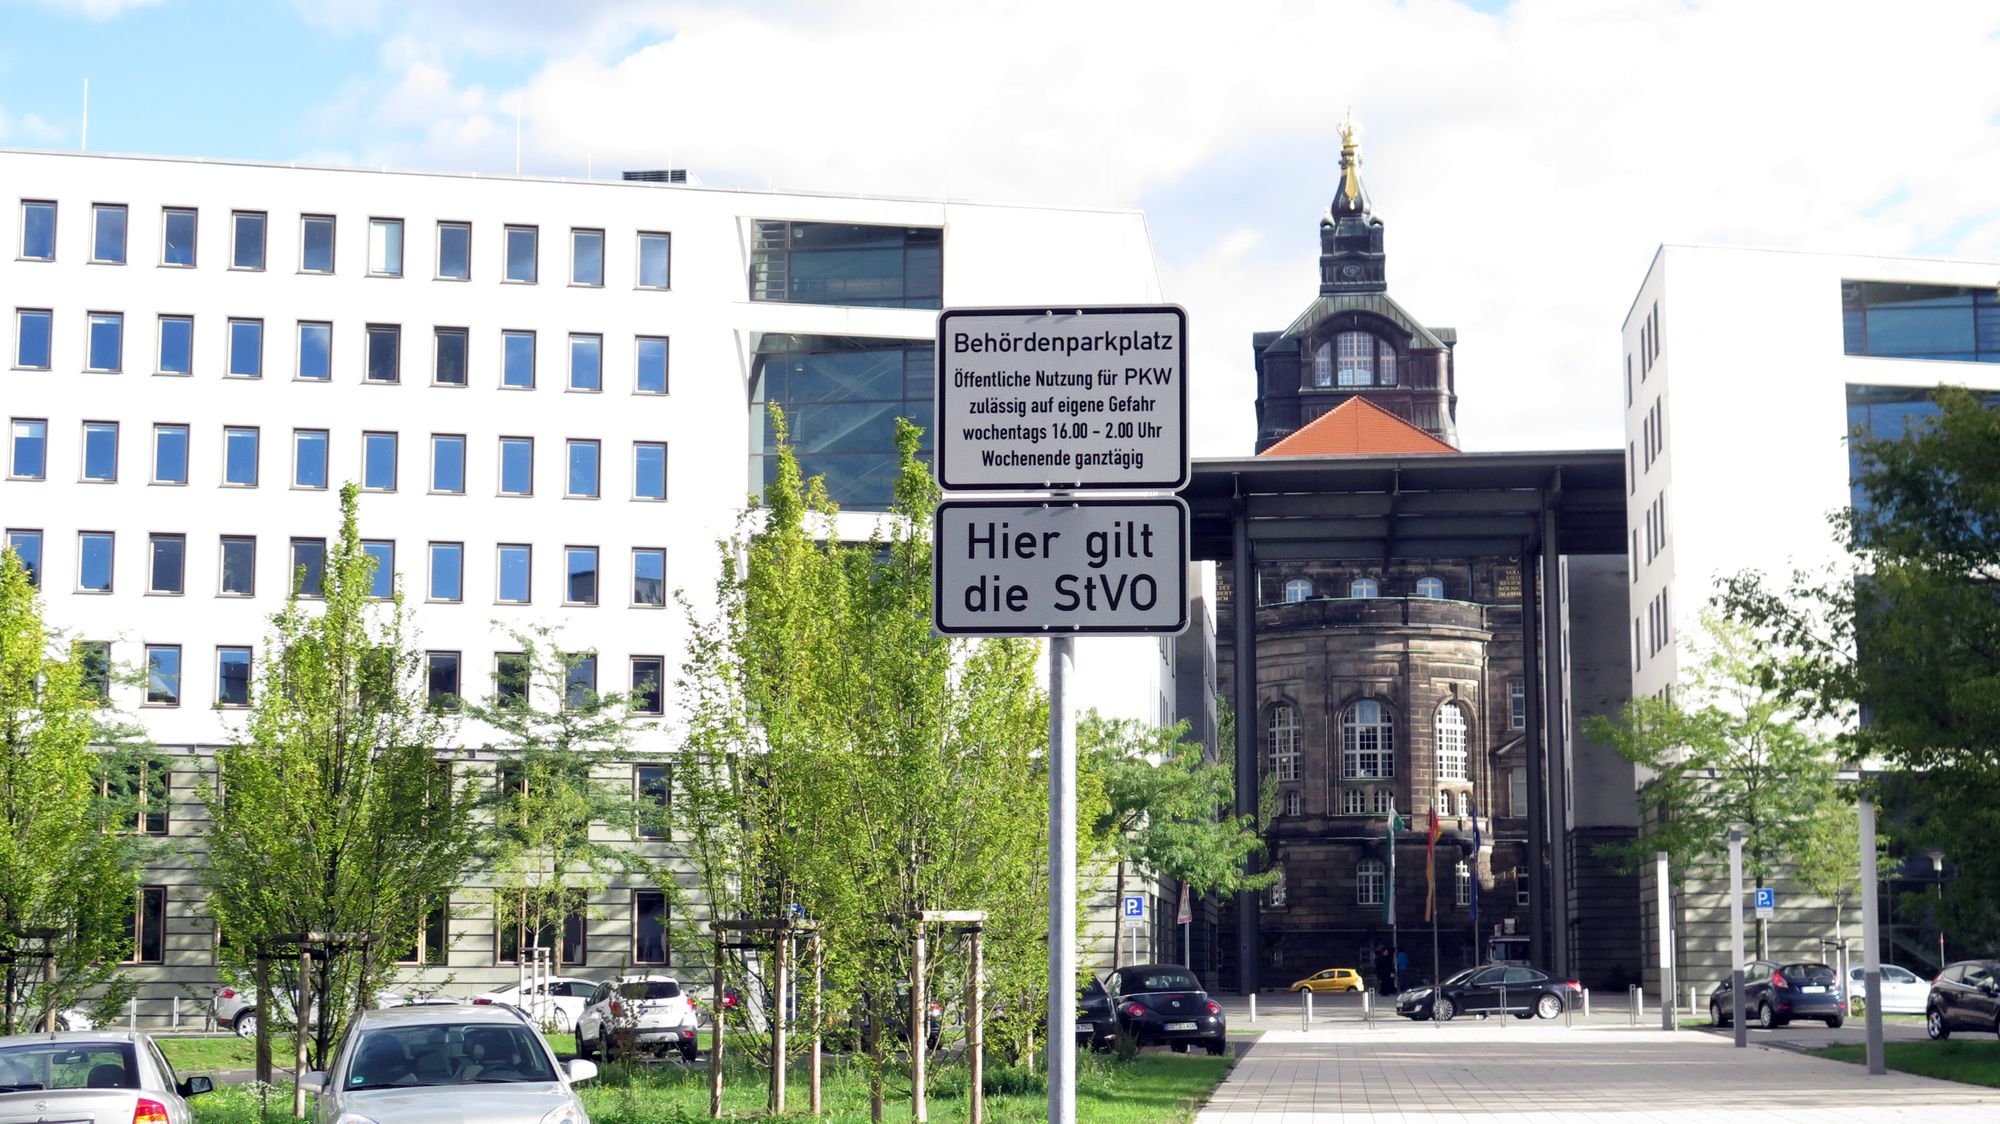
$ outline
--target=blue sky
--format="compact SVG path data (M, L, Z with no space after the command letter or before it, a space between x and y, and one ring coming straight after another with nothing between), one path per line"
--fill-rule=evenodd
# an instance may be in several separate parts
M492 172L513 171L517 112L526 173L610 177L623 167L688 166L710 183L1145 210L1168 297L1190 308L1200 454L1241 453L1250 444L1249 332L1284 325L1315 292L1316 221L1332 191L1339 122L1350 106L1363 126L1365 180L1388 227L1391 293L1426 322L1460 329L1461 434L1473 449L1618 444L1619 322L1656 246L1667 240L2000 260L2000 82L2000 8L1982 0L1885 7L1871 0L1474 0L1249 0L1226 6L1190 1L1015 0L974 5L920 0L341 0L0 0L0 146L74 148L85 76L91 78L91 150Z

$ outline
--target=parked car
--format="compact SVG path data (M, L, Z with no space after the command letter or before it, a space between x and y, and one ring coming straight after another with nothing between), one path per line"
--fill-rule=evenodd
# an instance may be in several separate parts
M316 1095L315 1124L337 1124L359 1120L477 1120L485 1124L588 1124L588 1116L572 1085L597 1075L596 1064L578 1058L561 1067L549 1043L518 1009L491 1003L483 1006L414 1006L362 1012L344 1038L329 1070L307 1073L303 1083Z
M1575 981L1567 981L1531 967L1508 965L1483 965L1448 976L1440 987L1421 986L1404 990L1397 995L1396 1013L1417 1021L1446 1021L1462 1015L1512 1015L1523 1020L1533 1017L1552 1019L1581 999L1581 985Z
M1881 1007L1884 1014L1924 1014L1931 986L1923 979L1909 970L1893 964L1882 964L1880 980ZM1864 966L1850 967L1849 983L1846 993L1851 1009L1854 1003L1865 997Z
M210 998L218 1029L231 1030L241 1038L250 1039L256 1037L259 1007L255 991L224 985L216 989ZM392 991L376 992L375 1008L388 1009L408 1005L457 1005L461 1000L449 997L414 993L408 996ZM282 999L279 1009L282 1017L289 1022L293 1016L291 997L288 992ZM84 1027L91 1025L85 1020Z
M608 1053L612 1043L623 1041L642 1049L678 1049L684 1061L694 1061L697 1049L698 1010L678 981L665 975L629 975L597 985L574 1023L579 1056L586 1059Z
M1744 966L1744 1008L1760 1027L1771 1029L1783 1026L1795 1018L1820 1018L1831 1028L1838 1028L1844 1022L1846 1006L1836 969L1821 962L1804 962L1784 964L1762 959ZM1726 1026L1733 1017L1734 1005L1730 979L1717 983L1708 1001L1712 1026Z
M192 1124L194 1118L186 1099L212 1090L211 1078L197 1075L181 1081L147 1033L95 1030L21 1035L0 1038L0 1119L63 1121L130 1121L134 1124Z
M1975 960L1951 963L1931 982L1925 1012L1927 1033L1931 1039L1946 1039L1956 1029L2000 1034L2000 963L1992 960Z
M554 976L546 980L510 986L481 993L470 998L474 1005L502 1004L522 1010L538 1026L552 1028L555 1032L569 1033L575 1030L578 1018L602 981L574 977Z
M1316 973L1291 985L1290 992L1336 993L1365 990L1366 985L1357 969L1331 968Z
M1209 997L1190 970L1180 965L1149 964L1123 967L1107 977L1105 984L1120 1030L1132 1036L1140 1045L1167 1044L1176 1052L1185 1052L1193 1045L1203 1046L1212 1056L1225 1053L1226 1018L1220 1005Z
M1102 1052L1110 1050L1115 1043L1118 1024L1112 1008L1110 996L1103 983L1095 979L1089 979L1079 987L1075 1020L1075 1037L1078 1048L1087 1047Z

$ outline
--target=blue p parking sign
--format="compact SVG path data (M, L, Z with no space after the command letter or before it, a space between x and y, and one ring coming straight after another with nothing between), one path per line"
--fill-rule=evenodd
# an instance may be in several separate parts
M1122 913L1125 918L1143 919L1145 915L1145 900L1143 895L1126 895L1123 899L1123 906Z
M1756 888L1754 892L1754 901L1756 914L1759 919L1772 919L1775 909L1775 890L1771 888Z

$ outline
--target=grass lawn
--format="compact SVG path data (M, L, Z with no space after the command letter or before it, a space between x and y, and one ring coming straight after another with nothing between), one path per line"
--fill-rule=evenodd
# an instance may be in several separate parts
M255 1042L232 1035L225 1037L192 1037L160 1034L154 1040L177 1072L183 1076L222 1069L253 1069L255 1065ZM281 1041L274 1039L272 1045L274 1066L288 1068L294 1047L290 1040Z
M1889 1068L1907 1073L1984 1086L2000 1087L2000 1043L1989 1038L1984 1040L1901 1042L1885 1043L1885 1061ZM1866 1064L1866 1047L1859 1044L1840 1044L1809 1050L1812 1055L1841 1061Z

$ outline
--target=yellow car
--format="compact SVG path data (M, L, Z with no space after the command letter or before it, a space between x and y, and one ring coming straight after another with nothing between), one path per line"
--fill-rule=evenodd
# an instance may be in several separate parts
M1365 985L1357 970L1336 968L1324 970L1291 985L1290 992L1310 991L1316 993L1333 993L1365 990Z

